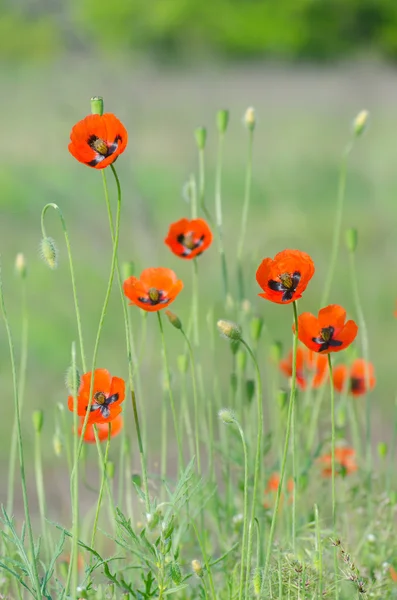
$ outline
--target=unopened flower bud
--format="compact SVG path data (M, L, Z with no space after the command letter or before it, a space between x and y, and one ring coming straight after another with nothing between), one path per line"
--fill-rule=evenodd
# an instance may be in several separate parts
M262 573L261 569L257 568L254 573L252 580L252 585L254 593L256 597L260 597L261 593L262 583Z
M281 342L277 341L271 345L270 350L270 356L273 362L277 364L280 362L282 354L282 346Z
M247 353L243 350L239 350L237 353L237 367L242 373L245 370L247 361Z
M53 270L57 268L58 262L58 251L55 242L52 238L48 237L44 237L41 241L40 248L40 254L42 258L47 265Z
M363 110L358 113L353 122L353 130L356 137L358 137L363 134L366 129L368 125L369 117L369 113L367 110Z
M345 240L347 248L350 252L354 253L357 247L358 239L358 234L356 229L354 228L350 228L346 230L345 235Z
M337 427L342 428L346 425L346 421L347 417L346 412L346 406L344 406L340 405L337 411L336 419Z
M32 416L32 420L36 433L40 433L42 429L43 423L44 418L42 410L37 410L33 412Z
M195 559L191 562L193 572L199 577L202 578L204 574L204 572L201 564L199 560Z
M53 447L55 455L58 457L62 456L63 446L62 440L59 434L59 432L56 432L53 437Z
M230 409L224 408L220 410L219 409L218 415L221 420L226 424L233 424L235 421L235 417L234 412Z
M231 340L230 344L230 348L233 355L236 355L238 351L240 343L240 340Z
M388 452L388 445L384 442L380 442L378 445L378 454L380 458L384 458L387 456Z
M179 585L180 584L182 580L182 576L180 567L179 567L178 563L174 562L171 562L169 566L169 570L172 581L177 585Z
M181 355L178 355L177 359L177 363L179 371L183 374L187 372L188 367L189 363L187 355L183 355L185 354Z
M255 110L253 107L249 107L246 111L244 117L244 122L249 131L253 131L255 127L256 121L255 114Z
M286 407L288 400L288 395L287 391L283 390L278 390L277 395L277 401L280 408L280 410L284 410L285 406Z
M95 96L90 99L91 106L91 114L96 114L102 116L104 111L104 104L103 97L99 96Z
M229 111L225 109L222 109L217 112L217 127L220 134L224 134L226 132L229 120Z
M248 402L251 403L252 400L255 392L255 381L250 379L246 381L246 394Z
M226 338L234 340L241 340L242 334L241 328L236 324L230 321L220 319L217 323L217 327L220 334Z
M77 396L80 385L80 375L79 371L76 367L70 366L67 370L65 376L65 384L67 389L71 395L75 395Z
M205 127L197 127L194 133L196 141L197 146L199 150L203 150L204 149L206 144L207 132Z
M257 316L253 316L250 322L250 333L253 340L253 341L257 342L260 338L262 331L264 322L262 317Z
M122 276L124 281L129 278L135 274L135 265L133 261L124 261L122 264Z
M16 257L15 264L15 268L18 275L23 279L25 278L27 273L26 264L25 258L23 253L18 253Z
M176 329L181 330L182 328L182 324L178 316L172 312L168 310L165 313L169 321Z
M114 478L115 472L115 466L114 462L110 461L109 460L106 464L106 473L107 477L111 480Z

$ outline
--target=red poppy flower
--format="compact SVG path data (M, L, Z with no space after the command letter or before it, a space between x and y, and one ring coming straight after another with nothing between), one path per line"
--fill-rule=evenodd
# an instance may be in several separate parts
M96 423L98 437L101 442L107 440L108 436L108 428L110 423L111 433L111 437L117 436L121 431L123 427L123 418L121 414L119 414L109 423ZM96 443L94 432L94 428L92 423L87 424L87 425L84 437L84 441L88 443ZM78 431L78 435L81 436L84 419L84 417L81 417L79 426Z
M339 447L335 448L335 473L345 476L354 472L358 469L355 458L355 451L352 447ZM318 460L319 463L323 465L322 476L327 477L332 476L332 453L328 453L321 456Z
M111 113L106 113L102 115L96 114L89 115L79 122L73 127L70 135L69 152L80 162L97 169L102 169L113 163L119 155L123 153L127 145L128 139L128 135L126 130L122 123Z
M328 370L328 362L326 357L304 347L299 346L297 350L296 372L297 384L304 391L308 385L312 388L316 388L320 387L326 378ZM292 377L292 358L293 354L291 350L286 358L280 362L280 370L288 377Z
M392 565L389 569L390 576L393 582L397 583L397 572Z
M267 498L273 494L273 498L277 492L280 480L280 476L278 472L273 472L270 476L268 480L267 486L265 490L265 498ZM289 502L292 502L293 496L292 496L294 488L294 483L292 478L289 478L286 485L287 489L287 494L289 497ZM266 508L270 508L269 502L265 499L264 506ZM282 493L280 497L281 502L280 504L280 508L284 499L284 494Z
M184 218L172 224L171 225L165 243L169 246L173 253L182 258L187 259L192 259L198 256L211 245L213 237L210 229L205 220L199 218L191 220Z
M287 304L299 299L306 288L315 271L314 263L309 255L298 250L284 250L276 255L274 259L268 258L264 259L260 265L256 273L256 279L263 291L259 296L279 304Z
M358 327L353 320L346 321L346 312L340 305L329 305L319 311L318 318L312 314L307 312L298 316L298 337L300 341L313 351L325 354L333 352L338 352L349 346L354 340L357 334ZM293 325L293 331L296 329Z
M159 267L160 268L148 268L143 271L139 279L132 276L125 280L123 286L125 296L131 301L130 303L138 306L144 310L151 312L158 311L168 306L174 301L176 297L183 288L183 282L177 279L176 274L171 269Z
M351 395L356 396L363 395L374 388L376 382L373 365L363 359L356 359L349 368L345 365L337 365L333 371L333 380L334 386L339 392L343 392L346 389Z
M88 418L88 423L108 423L117 417L121 413L121 408L120 404L124 401L125 395L125 383L123 379L116 377L112 377L106 369L96 369L94 375L94 381L92 395L93 400L91 405L90 414ZM82 417L85 416L89 402L89 397L91 382L91 372L82 375L77 400L77 414ZM74 400L73 396L69 396L68 401L69 410L73 411L74 404Z

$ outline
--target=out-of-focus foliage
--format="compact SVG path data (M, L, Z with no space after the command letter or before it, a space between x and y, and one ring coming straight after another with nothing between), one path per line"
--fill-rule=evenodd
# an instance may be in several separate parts
M63 48L100 52L137 51L152 57L182 61L214 54L223 57L265 57L329 59L364 53L393 58L397 56L397 0L209 0L116 0L67 0L63 3L48 4L46 0L17 4L0 0L0 46L2 57L23 58L34 58L53 55L56 50Z

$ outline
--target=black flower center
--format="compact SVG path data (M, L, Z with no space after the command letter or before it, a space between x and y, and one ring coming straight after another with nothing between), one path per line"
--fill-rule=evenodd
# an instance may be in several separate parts
M312 338L312 341L320 345L318 352L321 352L328 349L330 347L340 347L343 342L333 339L334 333L334 326L330 326L321 329L320 336Z
M363 378L359 378L351 377L350 382L350 388L351 392L362 393L366 392L365 391L365 382Z
M171 300L167 296L165 292L153 287L148 290L147 296L139 297L138 300L143 303L153 306L159 304L166 304Z
M283 302L291 300L295 294L296 290L301 278L301 274L298 270L292 273L284 273L279 276L279 281L275 280L269 280L268 285L271 290L279 292L282 292L282 300Z
M112 143L107 142L107 141L100 138L93 134L87 139L87 143L97 154L95 158L87 163L90 166L95 166L107 157L111 156L117 149L119 144L122 140L121 136L117 135Z
M108 418L110 415L110 410L109 406L114 403L119 399L119 395L120 394L116 393L110 396L106 396L105 392L99 391L94 394L93 402L91 406L91 412L99 410L101 414L104 418ZM86 411L88 407L87 405Z
M183 253L182 251L181 256L188 256L193 251L202 246L204 242L205 236L203 233L199 238L195 237L194 232L188 232L185 234L180 234L177 236L177 240L184 248Z

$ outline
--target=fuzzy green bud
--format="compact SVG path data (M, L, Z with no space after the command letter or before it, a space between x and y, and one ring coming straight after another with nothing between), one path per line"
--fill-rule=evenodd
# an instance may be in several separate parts
M246 111L244 117L244 122L246 126L249 131L253 131L255 127L256 121L255 114L255 110L253 107L249 107Z
M91 108L91 114L96 114L102 116L104 111L104 104L103 97L99 96L95 96L90 99Z
M247 353L243 350L239 350L237 353L237 367L240 372L244 372L246 367L247 361Z
M182 575L181 570L177 562L171 562L169 566L169 570L172 581L177 585L181 584L182 579Z
M115 465L113 461L108 461L106 464L106 472L107 476L110 480L114 479L115 471Z
M230 321L220 319L222 320L218 320L217 325L218 330L223 337L233 340L241 340L242 334L241 328L236 324Z
M58 251L55 242L52 238L48 237L44 237L41 241L40 248L40 253L41 257L48 266L53 270L57 269L58 261Z
M27 274L26 263L25 258L23 253L18 253L15 260L15 269L17 274L23 279L25 278Z
M357 229L354 228L350 228L346 230L345 235L345 241L347 248L349 252L354 253L357 247L358 240L358 236Z
M202 578L204 574L204 573L202 565L200 561L196 559L194 559L191 564L193 572L199 577Z
M207 136L207 132L205 127L197 127L194 133L196 141L197 146L199 150L203 150L205 148Z
M256 597L260 597L261 593L262 583L262 573L261 569L257 568L254 573L252 580L252 585L254 593Z
M37 410L33 412L32 416L32 420L36 433L40 433L42 429L44 417L43 412L42 410Z
M363 110L358 113L353 122L353 130L356 137L358 137L362 135L367 128L369 119L369 113L367 110Z
M284 410L284 409L287 405L288 399L288 395L289 395L287 391L279 389L277 393L277 401L280 408L280 410Z
M251 337L255 342L259 341L262 331L264 322L262 317L257 316L253 316L250 322L250 331Z
M226 131L228 126L229 118L229 111L225 109L222 109L217 112L217 124L218 132L223 135Z
M235 421L235 417L234 412L230 409L224 408L220 410L219 409L218 416L225 424L233 424Z
M345 427L346 423L347 416L346 411L346 406L340 406L337 411L336 420L337 425L340 429L341 428Z
M270 350L270 357L273 362L277 364L280 362L282 354L282 346L281 342L277 341L271 345Z
M384 442L379 442L377 450L378 450L378 454L380 458L386 458L386 457L388 453L388 445Z
M124 261L122 264L122 276L124 281L135 274L135 263L132 261Z
M165 313L169 321L176 329L181 330L182 328L182 324L178 316L172 312L168 310Z
M75 367L71 366L67 369L65 376L65 385L67 389L71 395L78 395L78 391L80 386L80 381L81 379L79 370Z
M60 432L56 432L53 437L53 447L55 455L58 457L62 456L63 449L63 445L61 437L59 433Z
M177 360L177 362L178 368L181 374L187 373L189 362L187 355L178 355Z
M246 387L246 394L247 400L250 404L252 400L255 392L255 381L250 379L248 380L247 380L245 385Z

